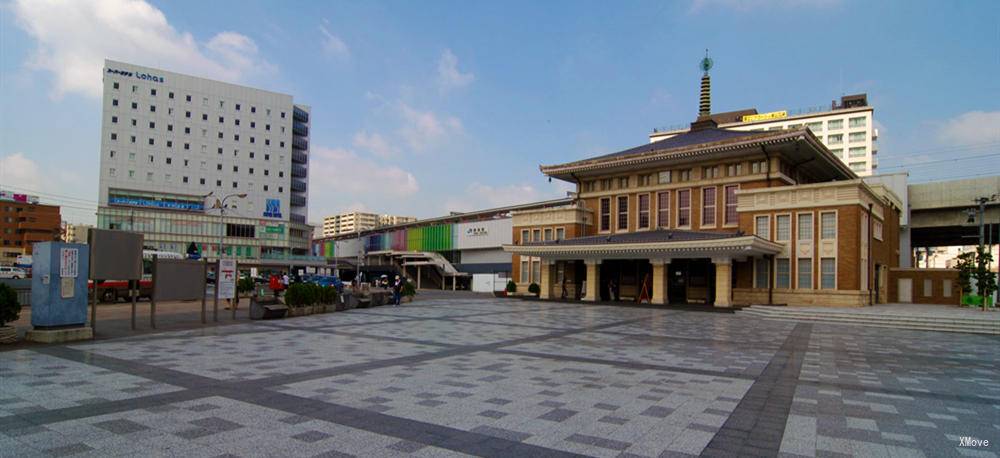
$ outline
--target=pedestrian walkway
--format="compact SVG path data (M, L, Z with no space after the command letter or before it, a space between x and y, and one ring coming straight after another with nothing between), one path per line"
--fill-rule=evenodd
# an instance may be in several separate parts
M738 314L780 320L837 323L877 327L988 334L1000 335L1000 313L993 309L985 312L977 308L942 305L914 304L881 304L873 306L852 308L836 307L778 306L755 306L741 309Z

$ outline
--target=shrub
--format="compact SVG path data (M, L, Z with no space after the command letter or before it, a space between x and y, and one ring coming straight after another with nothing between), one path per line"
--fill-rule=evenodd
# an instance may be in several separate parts
M528 292L537 296L540 295L540 286L536 283L531 283L528 288Z
M311 292L306 284L296 283L289 286L285 292L284 299L287 306L298 307L309 305L311 304Z
M506 286L506 291L509 293L515 293L517 289L516 283L512 280L509 280Z
M321 287L320 302L325 305L334 304L337 300L337 289L333 286Z
M21 309L21 305L19 304L15 290L6 284L0 284L0 326L13 322L18 320Z
M255 285L253 279L248 277L240 278L237 283L237 288L238 292L243 293L247 293L253 291Z
M415 296L416 292L415 288L412 283L408 282L404 282L402 286L400 292L401 296Z

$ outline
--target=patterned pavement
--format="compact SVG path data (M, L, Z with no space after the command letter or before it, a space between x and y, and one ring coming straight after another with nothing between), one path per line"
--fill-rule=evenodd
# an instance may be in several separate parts
M62 346L40 346L0 352L0 456L467 456L914 456L997 456L1000 437L1000 339L989 336L882 329L815 323L791 323L730 314L494 299L481 296L435 293L402 308L389 307L147 335ZM960 446L961 437L990 440L987 447Z

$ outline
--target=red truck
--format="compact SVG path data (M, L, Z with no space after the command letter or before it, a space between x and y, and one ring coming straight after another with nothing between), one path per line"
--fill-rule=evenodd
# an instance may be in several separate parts
M183 255L179 253L154 250L143 250L143 277L139 282L138 297L148 299L152 296L153 285L152 276L152 260L154 255L160 258L183 259ZM129 300L128 280L103 280L98 285L97 295L100 301L113 303L122 300ZM88 294L93 294L93 280L88 282Z

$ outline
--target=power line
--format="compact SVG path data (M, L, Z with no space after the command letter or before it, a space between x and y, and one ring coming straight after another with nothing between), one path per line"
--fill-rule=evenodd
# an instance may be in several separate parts
M998 146L1000 146L1000 141L995 141L993 142L989 142L973 144L955 145L951 145L946 147L933 148L924 150L911 151L904 154L901 154L882 156L884 158L910 157L916 155L942 153L965 151L973 149L977 149Z
M63 199L73 200L82 202L87 203L92 203L96 205L98 201L93 200L70 196L50 193L41 191L34 190L18 186L8 185L2 185L0 188L9 188L21 192L33 194L36 194L40 196L48 196Z
M887 169L911 167L950 162L965 160L979 159L984 158L1000 156L1000 152L981 155L964 157L934 160L910 163L885 167L880 167L880 169Z
M950 176L942 177L936 177L923 180L914 180L913 184L914 183L921 183L939 180L945 180L966 178L970 178L982 176L993 175L997 174L997 172L993 172L988 172L975 174L959 175Z

